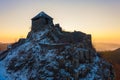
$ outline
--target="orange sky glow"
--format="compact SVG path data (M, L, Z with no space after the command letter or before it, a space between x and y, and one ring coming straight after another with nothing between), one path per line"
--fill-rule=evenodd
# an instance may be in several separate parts
M73 0L49 0L16 0L0 0L0 42L6 43L10 43L15 42L20 38L25 38L30 30L31 24L31 18L33 17L41 11L43 11L45 12L54 18L54 23L60 23L60 24L63 29L64 30L69 31L73 31L75 30L84 32L92 35L92 39L93 43L109 43L120 44L120 1L116 0Z

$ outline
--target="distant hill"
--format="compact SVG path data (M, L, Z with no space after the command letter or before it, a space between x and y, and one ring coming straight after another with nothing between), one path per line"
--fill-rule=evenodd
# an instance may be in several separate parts
M120 48L117 49L112 51L104 51L100 52L101 55L107 59L107 60L112 61L115 63L116 63L120 64Z
M97 51L103 51L114 50L120 47L120 44L113 43L109 43L97 42L93 42L93 44Z
M8 43L0 43L0 51L6 50L8 45Z
M120 80L120 75L119 77L120 73L120 48L117 49L112 51L107 51L99 52L102 57L108 61L112 63L115 70L116 78L115 80Z
M111 59L115 61L113 62L117 62L116 63L120 64L120 48L118 49L117 49L113 51L112 51L111 55Z

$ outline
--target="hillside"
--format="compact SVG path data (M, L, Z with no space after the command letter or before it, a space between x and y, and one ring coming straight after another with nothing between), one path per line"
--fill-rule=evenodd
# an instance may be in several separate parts
M0 58L0 80L112 80L114 79L114 75L112 65L101 58L93 47L91 39L91 35L78 31L71 32L67 32L63 31L59 24L53 24L53 18L43 12L39 13L39 14L32 18L32 25L31 30L28 34L27 38L23 38L21 39L17 42L9 46L7 50L1 53Z
M93 42L93 44L97 51L103 51L114 50L120 47L120 44L115 43L111 43L99 42Z
M6 50L7 49L7 45L9 44L6 43L0 43L0 51Z
M120 78L120 48L117 49L112 51L108 51L100 52L100 55L105 59L111 63L112 63L115 70L115 73L116 77L115 75L116 79L114 80L119 80Z
M117 49L112 51L106 51L100 52L103 57L106 57L104 58L110 61L115 63L120 64L120 48Z

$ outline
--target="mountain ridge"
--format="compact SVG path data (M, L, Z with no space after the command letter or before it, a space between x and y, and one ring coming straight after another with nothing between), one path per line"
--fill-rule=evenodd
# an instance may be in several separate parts
M120 48L117 49L112 51L103 51L99 52L102 57L106 60L112 64L115 71L115 80L119 80L120 78L119 73L120 75Z
M98 55L95 49L93 48L91 40L91 35L78 31L72 32L68 32L62 31L62 29L59 24L54 25L53 23L53 19L46 16L44 16L38 15L40 16L35 17L32 20L32 25L31 30L28 34L27 38L20 39L19 41L9 46L7 50L2 53L0 60L0 68L3 72L4 73L0 73L0 76L2 80L109 80L109 79L113 80L114 78L114 72L112 68L112 65L105 61L100 57ZM43 15L43 11L42 14Z

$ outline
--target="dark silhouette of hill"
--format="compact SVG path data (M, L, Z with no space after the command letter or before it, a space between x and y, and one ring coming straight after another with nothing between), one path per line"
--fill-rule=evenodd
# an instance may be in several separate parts
M0 51L6 50L8 45L8 43L0 43Z
M107 60L112 61L115 63L116 63L120 64L120 48L117 49L112 51L106 51L100 52L101 55L107 59Z
M119 74L120 76L120 48L117 49L112 51L107 51L99 52L102 57L111 63L112 63L113 67L115 71L115 73L116 77L115 75L116 79L114 80L119 80L120 78Z

